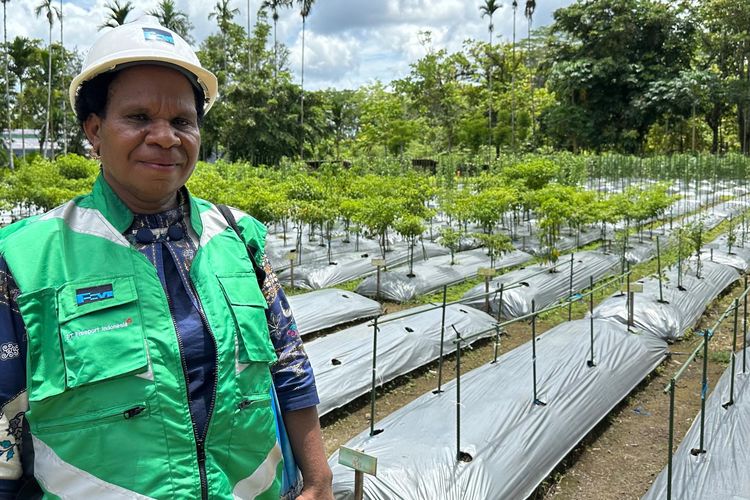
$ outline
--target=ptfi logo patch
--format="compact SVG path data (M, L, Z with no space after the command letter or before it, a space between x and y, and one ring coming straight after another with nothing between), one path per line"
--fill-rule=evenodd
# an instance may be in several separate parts
M78 306L103 300L114 298L113 288L112 284L106 284L106 285L84 288L76 290L76 302Z
M154 28L142 28L145 40L152 41L159 41L168 43L175 46L174 38L170 32Z

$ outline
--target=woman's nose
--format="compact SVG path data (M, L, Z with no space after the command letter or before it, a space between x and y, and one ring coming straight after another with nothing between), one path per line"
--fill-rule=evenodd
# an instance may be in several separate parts
M148 129L145 142L148 144L158 145L163 148L167 149L181 144L181 140L172 126L171 123L166 120L154 120L150 125Z

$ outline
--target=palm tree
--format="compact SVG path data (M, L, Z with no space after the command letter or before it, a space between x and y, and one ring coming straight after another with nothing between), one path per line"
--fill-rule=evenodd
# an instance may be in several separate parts
M529 82L531 115L531 129L532 143L533 143L535 131L534 121L535 109L533 82L533 73L531 69L531 63L530 59L531 55L531 33L533 17L536 5L536 0L526 0L525 9L524 14L527 20L527 63L529 67Z
M315 0L297 0L297 1L301 8L300 12L302 19L302 41L301 64L301 85L300 108L301 137L300 152L300 158L304 161L304 141L305 137L304 124L304 68L306 20Z
M173 0L161 0L156 9L149 11L148 14L157 18L161 25L177 33L190 44L195 43L189 32L193 29L193 25L185 13L177 9Z
M222 42L224 49L222 52L222 66L225 71L226 69L226 34L235 15L239 13L239 9L229 7L230 0L218 0L213 10L208 17L210 19L216 19L220 31L222 35Z
M488 65L489 108L489 142L490 150L492 147L492 110L493 112L492 103L492 73L491 60L493 36L494 27L493 22L493 15L501 6L494 0L485 0L485 4L480 6L479 9L483 18L488 15L489 19L489 24L488 28L489 34L490 56L490 61Z
M51 145L51 132L52 128L50 112L51 112L52 78L52 31L55 13L59 18L61 14L58 9L52 5L52 0L42 0L39 5L35 8L35 15L39 18L43 12L46 16L48 21L49 27L48 62L48 90L47 103L46 122L45 126L43 152L46 157L48 153L47 145Z
M125 24L127 17L134 8L131 1L129 0L123 5L120 5L120 0L114 0L114 3L107 3L106 8L110 11L106 19L105 23L101 24L98 29L100 30L108 27L113 28Z
M290 7L293 0L263 0L261 7L262 9L269 8L271 9L274 28L273 27L274 39L274 82L276 81L278 70L278 54L277 31L277 24L279 17L279 9L283 7Z
M63 31L63 0L60 0L60 5L58 13L58 17L60 22L60 34L61 56L61 77L62 97L61 102L63 121L62 135L63 141L63 153L67 154L68 143L67 140L67 120L66 105L67 99L63 98L66 94L65 75L65 53Z
M516 40L516 26L517 10L518 4L517 0L513 0L512 4L513 12L512 54L511 79L511 95L512 99L511 110L511 128L512 150L515 155L516 150L516 132L515 128L516 116L516 60L515 56Z
M22 155L25 159L26 154L25 147L25 136L23 132L25 128L24 105L24 83L26 79L28 70L35 64L36 46L30 39L23 37L16 37L10 45L8 49L8 53L12 62L10 70L17 78L19 86L19 94L18 110L20 122L20 127L22 131L21 139L22 143Z
M4 67L5 73L7 117L7 132L8 144L9 166L12 170L14 167L14 162L12 144L12 124L10 100L9 67L9 58L7 38L7 21L6 4L11 0L0 0L3 4L3 27Z

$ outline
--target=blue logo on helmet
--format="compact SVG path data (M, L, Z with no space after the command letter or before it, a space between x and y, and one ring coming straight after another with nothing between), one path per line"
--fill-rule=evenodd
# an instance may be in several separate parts
M168 43L173 45L175 44L173 35L169 32L164 30L153 28L142 28L143 30L145 40L160 41Z

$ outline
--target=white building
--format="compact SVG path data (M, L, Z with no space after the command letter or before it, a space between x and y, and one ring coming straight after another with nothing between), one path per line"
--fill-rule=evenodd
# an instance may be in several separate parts
M11 129L11 144L13 152L16 157L21 157L25 154L40 153L40 145L39 130L33 129ZM52 157L55 151L59 152L61 148L59 144L53 141L51 145L47 145L48 151L47 156ZM7 137L8 139L7 129L3 129L0 141L3 149L7 150Z

